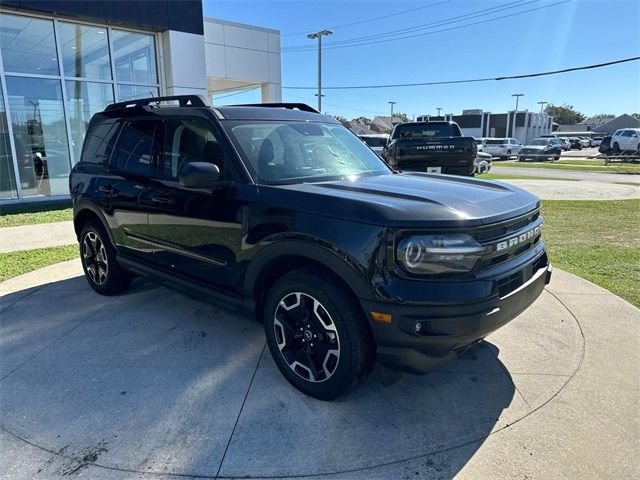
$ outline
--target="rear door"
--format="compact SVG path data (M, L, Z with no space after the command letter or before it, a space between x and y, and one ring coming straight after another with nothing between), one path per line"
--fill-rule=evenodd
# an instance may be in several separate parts
M152 251L147 243L143 241L148 232L148 218L144 203L142 200L148 188L158 150L158 144L161 122L155 120L141 119L126 121L123 126L107 172L100 180L98 203L102 206L105 213L117 247L120 252L132 256L149 259Z
M242 244L242 233L243 203L237 197L239 188L238 177L227 150L216 127L207 118L180 116L164 121L163 152L159 157L154 178L144 198L144 202L149 213L149 238L154 248L154 262L170 271L223 288L231 288ZM190 162L210 162L216 164L221 171L222 181L214 189L201 189L187 188L180 185L178 175L181 167Z

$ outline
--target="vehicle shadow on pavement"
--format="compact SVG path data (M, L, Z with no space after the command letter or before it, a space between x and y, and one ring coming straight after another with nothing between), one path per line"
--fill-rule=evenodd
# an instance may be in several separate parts
M0 301L0 371L4 430L47 450L47 461L35 466L29 455L21 456L21 448L29 448L15 436L15 449L8 454L7 465L18 465L25 478L42 478L84 471L100 476L99 466L136 472L229 477L291 476L333 474L338 478L388 478L390 467L395 474L406 465L411 475L452 477L466 464L490 433L520 418L527 407L517 394L509 373L497 358L497 347L487 341L427 376L406 376L396 384L384 388L375 376L337 402L322 402L306 396L291 387L280 374L265 347L262 324L141 280L134 280L131 290L117 297L101 297L92 291L81 276L6 295Z

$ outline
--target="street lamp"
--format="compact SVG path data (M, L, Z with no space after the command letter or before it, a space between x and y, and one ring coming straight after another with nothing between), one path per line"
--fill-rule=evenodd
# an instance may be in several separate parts
M327 29L313 33L307 35L307 38L312 39L318 39L318 94L317 92L318 100L318 111L321 112L322 93L321 90L322 68L322 60L321 62L322 54L322 36L327 36L332 34L333 32Z
M540 106L540 114L543 114L544 110L544 106L549 103L545 101L539 101L541 102L537 102Z
M393 115L394 105L398 102L392 101L387 102L390 104L390 113L391 121L393 124Z
M436 108L438 112L438 117L440 117L440 113L442 109L442 107L436 107Z
M515 111L517 114L518 108L518 103L519 97L524 96L524 94L520 93L519 93L512 94L512 97L516 97Z

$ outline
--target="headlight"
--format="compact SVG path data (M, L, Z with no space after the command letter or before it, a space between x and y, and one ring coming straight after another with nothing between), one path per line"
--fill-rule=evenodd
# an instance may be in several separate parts
M397 246L397 258L402 267L410 273L419 274L434 274L454 272L467 272L473 269L476 263L485 250L474 238L466 234L449 234L445 235L419 235L404 237Z

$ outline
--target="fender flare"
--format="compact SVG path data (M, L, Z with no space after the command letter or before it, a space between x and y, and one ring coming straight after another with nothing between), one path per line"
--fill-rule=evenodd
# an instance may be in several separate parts
M243 297L255 301L254 294L254 288L263 270L272 261L289 256L296 256L303 257L321 264L347 283L357 297L361 299L373 299L372 289L357 270L355 262L349 261L349 256L323 245L303 240L282 240L265 247L252 259L244 276L243 289Z
M92 202L86 199L82 199L74 205L74 216L73 220L74 224L74 229L76 232L76 236L80 236L80 231L76 230L76 218L81 212L86 211L90 211L98 217L102 224L108 235L112 245L115 247L115 241L108 223L102 210Z

